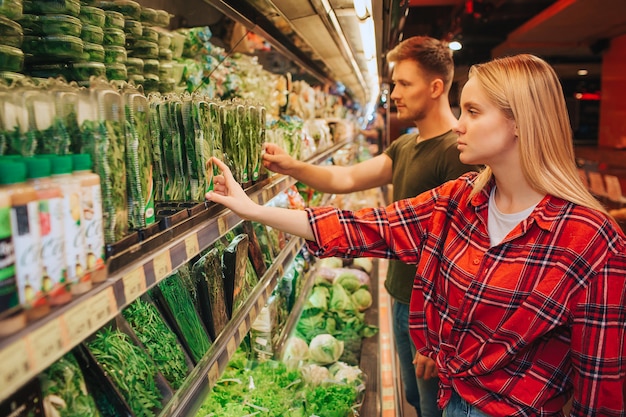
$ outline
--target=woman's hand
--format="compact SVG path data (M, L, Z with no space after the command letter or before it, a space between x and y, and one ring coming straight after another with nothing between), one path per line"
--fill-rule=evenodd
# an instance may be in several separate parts
M293 169L295 168L296 162L289 154L277 145L272 143L263 143L263 153L262 160L263 166L273 172L286 175L291 175Z
M428 380L431 378L437 377L438 373L436 363L433 359L429 358L428 356L422 355L417 351L413 362L415 366L416 374L417 378L423 378L424 380Z
M234 178L228 166L218 159L212 156L210 163L216 164L222 173L214 177L214 190L206 193L205 197L208 201L212 201L225 206L234 212L240 217L247 220L251 218L258 210L259 206L250 199Z

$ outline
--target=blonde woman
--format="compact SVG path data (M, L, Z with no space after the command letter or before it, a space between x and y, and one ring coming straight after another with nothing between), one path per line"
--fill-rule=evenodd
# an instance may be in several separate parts
M562 416L564 405L572 398L571 416L625 416L626 367L626 237L600 204L585 190L576 172L571 134L563 94L556 74L546 62L532 55L516 55L472 67L461 97L461 116L456 127L461 161L467 164L484 164L487 168L479 174L470 173L416 197L399 201L388 207L350 212L330 207L295 211L259 206L250 201L223 164L215 193L208 193L206 198L228 206L242 217L262 222L309 240L308 245L318 256L376 256L417 263L409 317L411 334L417 348L416 373L439 375L439 405L447 416Z

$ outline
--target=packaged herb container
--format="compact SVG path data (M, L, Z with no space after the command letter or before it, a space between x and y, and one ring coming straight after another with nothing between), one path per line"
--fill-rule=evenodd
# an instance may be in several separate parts
M130 19L139 20L141 15L141 8L140 4L134 1L130 0L109 0L107 1L101 1L97 4L105 10L111 10L116 11L122 14L125 19Z
M145 77L141 74L131 74L129 75L128 76L128 82L132 82L135 86L143 85L145 81Z
M80 36L82 27L82 22L76 17L70 15L64 14L36 15L30 14L24 14L19 21L26 35L44 36L49 35L57 35Z
M103 44L104 36L104 31L101 27L94 25L88 24L84 24L80 36L84 42L88 42L98 44Z
M0 4L0 15L5 16L11 19L16 20L20 19L23 13L23 4L22 0L3 0Z
M159 91L162 95L163 94L171 93L175 91L176 83L175 79L170 77L164 78L160 77L159 86ZM201 200L197 200L195 201L199 201Z
M83 24L88 24L96 26L103 28L105 25L105 11L99 8L91 6L81 5L81 8L79 17Z
M107 74L108 66L101 62L82 62L78 63L74 63L69 65L69 71L71 75L71 79L77 81L89 81L92 76L97 77L104 76Z
M158 75L148 73L144 73L144 85L143 85L145 94L146 93L155 92L158 92L160 79Z
M11 86L14 82L25 79L25 75L20 73L7 71L0 71L0 82L4 82L6 85ZM2 149L1 145L0 147L0 151Z
M172 41L172 39L173 35L168 31L157 27L157 28L154 29L157 30L159 38L158 41L159 48L170 48Z
M153 74L158 76L160 73L160 61L156 59L144 59L144 75L147 74Z
M84 53L83 57L85 61L97 62L101 63L105 61L105 52L104 47L100 44L92 43L88 42L84 42L84 48L83 46Z
M127 73L129 76L134 75L143 75L144 71L144 62L141 58L129 57L125 60L125 64L127 68Z
M144 59L157 59L159 54L159 49L157 43L143 40L138 40L133 44L132 56Z
M156 25L158 24L157 17L157 12L155 9L147 7L142 7L140 18L140 21L148 25Z
M126 18L124 26L124 30L127 36L128 38L128 36L136 38L140 38L142 35L143 30L143 26L141 22L137 20L127 19Z
M48 36L44 37L30 36L25 36L22 49L28 62L57 62L67 60L74 61L81 60L84 52L83 47L83 42L80 38L73 36L57 35L59 36Z
M225 159L224 158L223 131L224 124L222 109L221 111L222 105L216 102L209 102L209 116L207 120L208 136L213 156L221 160ZM212 166L213 172L213 177L220 174L219 168L215 165ZM209 187L210 191L214 188L212 179Z
M172 50L168 48L159 48L159 59L164 62L171 62L173 58Z
M0 71L19 72L21 71L23 66L24 60L24 54L21 49L9 46L4 45L0 45Z
M0 15L0 46L3 45L19 48L21 47L23 39L23 29L21 25L15 21L4 16Z
M127 72L125 64L121 63L107 63L106 68L106 75L109 80L127 80Z
M106 64L115 63L125 63L127 60L127 50L122 46L114 46L108 45L104 47L104 61Z
M150 112L149 125L151 134L150 136L151 142L150 146L153 163L153 178L155 193L155 201L165 201L164 191L164 187L166 175L161 145L161 132L160 115L159 110L162 103L162 98L159 96L150 96L149 99Z
M112 10L105 10L105 23L104 28L111 28L124 29L125 23L124 17L122 13Z
M140 37L141 39L156 43L157 43L158 46L159 38L159 34L156 29L150 26L148 26L144 25Z
M135 230L144 228L155 222L153 173L149 125L149 104L144 94L132 87L128 87L123 90L125 106L126 125L127 131L126 154L129 228Z
M124 47L126 40L126 36L123 29L116 28L110 27L104 27L104 37L102 42L104 46L119 46Z
M170 25L170 21L171 17L169 13L167 11L163 10L157 10L156 23L157 26L163 27L167 27Z
M23 0L23 12L27 14L67 14L76 17L78 17L80 13L80 4L79 0L57 0L53 1L47 0Z
M221 266L221 257L218 249L214 247L200 258L193 266L192 273L198 283L198 296L202 318L214 341L227 325L229 318L224 287L224 279Z
M160 78L173 78L173 63L171 62L167 62L161 61L159 67L159 71L158 73Z

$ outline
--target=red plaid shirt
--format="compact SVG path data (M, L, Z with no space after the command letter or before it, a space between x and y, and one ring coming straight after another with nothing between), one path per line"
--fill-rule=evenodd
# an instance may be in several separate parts
M547 195L527 219L523 221L498 245L491 247L487 229L488 196L493 182L470 201L471 184L477 174L468 174L414 198L400 201L388 207L351 212L330 208L307 209L317 243L309 242L310 248L319 256L361 257L366 256L390 258L418 264L412 295L409 320L411 333L418 350L436 360L440 379L439 406L446 406L453 389L474 406L493 416L560 416L562 408L573 392L572 416L625 416L626 344L626 248L624 233L604 214Z

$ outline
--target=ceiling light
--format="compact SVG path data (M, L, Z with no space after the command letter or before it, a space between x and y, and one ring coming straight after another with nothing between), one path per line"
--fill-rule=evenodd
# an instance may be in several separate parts
M353 0L354 8L356 14L358 18L362 20L370 16L371 4L371 0Z
M462 49L462 45L460 42L456 41L453 41L448 44L449 48L454 51L457 51Z
M577 72L578 75L580 76L584 76L588 75L588 70L586 69L579 69Z

